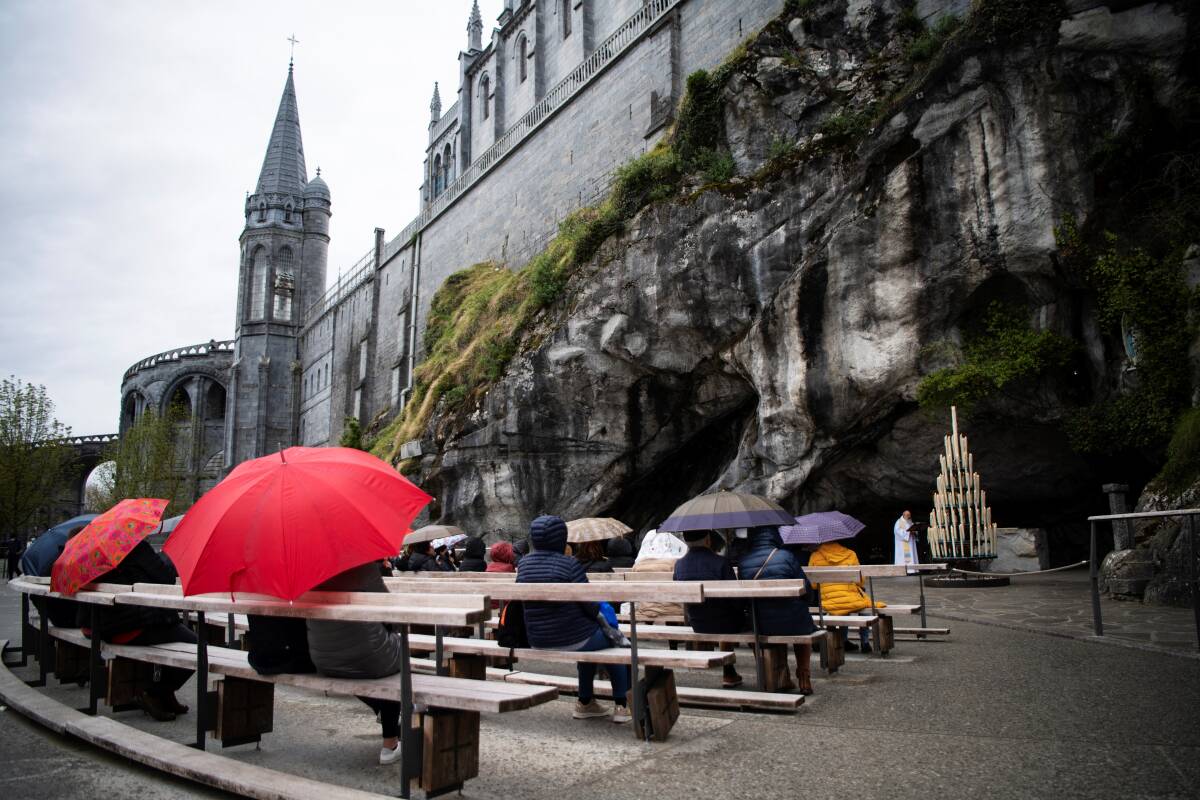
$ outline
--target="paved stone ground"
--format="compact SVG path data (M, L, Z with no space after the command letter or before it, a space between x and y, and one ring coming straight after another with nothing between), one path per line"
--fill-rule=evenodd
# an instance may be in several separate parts
M1200 659L1195 618L1191 609L1145 606L1139 602L1119 601L1102 597L1101 606L1104 637L1094 636L1089 576L1085 567L1076 570L1013 578L1008 587L968 589L926 587L926 603L930 613L946 619L973 621L1100 643L1166 651ZM916 603L919 596L915 578L876 580L875 585L879 598Z
M1186 798L1200 794L1200 661L1128 647L1106 646L1028 631L950 620L934 613L929 622L953 628L948 641L902 642L890 658L853 656L839 676L815 680L816 692L799 715L762 715L686 709L667 744L636 743L628 727L598 721L574 722L566 698L526 712L484 717L480 777L470 782L464 795L471 798L653 798L691 800L698 796L762 798L775 796L923 798L934 796L985 798ZM396 769L377 766L378 730L371 713L355 700L278 688L275 731L262 744L223 751L229 757L337 783L396 794ZM0 713L0 770L22 797L100 797L217 796L168 783L67 740L52 737ZM121 722L185 742L195 721L190 715L165 725L129 711L119 715ZM11 592L0 592L0 636L12 636L19 606ZM51 686L49 693L65 702L82 706L85 694L73 686ZM905 580L876 583L882 596L903 601ZM679 674L681 684L714 685L715 675ZM943 590L929 591L931 606L948 607ZM41 793L26 793L20 776L28 777ZM530 664L528 668L551 672L552 665Z

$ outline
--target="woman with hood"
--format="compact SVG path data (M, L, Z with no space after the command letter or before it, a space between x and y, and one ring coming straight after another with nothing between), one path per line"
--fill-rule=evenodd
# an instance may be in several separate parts
M863 581L861 577L857 583L814 583L820 588L820 602L825 613L835 616L843 616L887 605L881 601L874 604L863 590ZM843 546L838 540L822 543L812 554L809 560L809 567L831 567L852 568L861 565L855 551ZM861 628L860 637L862 652L871 653L868 628ZM841 628L847 651L858 651L858 647L848 641L848 628Z
M607 649L612 646L599 621L600 604L595 602L557 602L525 601L524 618L528 641L532 647L583 652ZM529 541L533 549L519 560L516 583L589 583L581 563L565 553L567 546L567 526L561 517L542 515L531 522ZM578 663L578 698L572 715L576 720L611 716L613 723L626 723L632 720L626 701L630 680L628 665L611 665L607 666L616 708L610 709L595 701L593 688L596 666L592 663Z
M470 572L486 572L487 565L484 558L485 552L485 546L481 537L471 537L466 540L463 558L459 565L459 571Z
M502 540L492 545L489 552L491 560L484 572L501 573L511 573L516 572L516 558L511 544Z
M761 526L747 529L746 549L738 561L738 575L743 580L807 579L797 556L785 549L777 526ZM807 597L802 598L754 601L759 633L763 635L804 635L814 633L816 628L809 611ZM795 651L797 662L797 678L801 694L808 695L813 693L811 682L811 644L796 644ZM789 691L793 688L789 681L780 691Z

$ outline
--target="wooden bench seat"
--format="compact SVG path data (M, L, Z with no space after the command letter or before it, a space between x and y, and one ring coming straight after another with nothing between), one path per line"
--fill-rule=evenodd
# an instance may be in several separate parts
M631 659L631 649L615 647L594 651L574 651L534 648L504 648L496 640L471 638L443 637L444 652L453 655L458 654L482 656L507 657L511 654L514 659L526 659L560 663L629 664ZM728 652L695 652L638 648L638 660L643 666L667 669L710 669L734 662L736 655ZM409 638L414 651L434 652L436 637L414 634Z

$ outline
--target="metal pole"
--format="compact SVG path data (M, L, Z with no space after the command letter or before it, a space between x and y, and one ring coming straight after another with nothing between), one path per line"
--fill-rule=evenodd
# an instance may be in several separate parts
M31 626L29 622L29 610L30 602L28 593L21 592L21 660L19 664L20 667L25 667L28 662L28 658L31 648L29 643Z
M48 669L47 664L49 656L50 644L48 630L48 617L39 610L39 631L37 647L39 667L39 679L33 686L45 686ZM93 632L95 620L93 606Z
M765 675L759 635L759 630L756 609L756 600L752 598L750 604L752 627L752 631L754 639L752 650L756 664L756 669L757 687L759 691L766 691L765 682Z
M918 576L920 596L920 608L921 628L927 628L926 607L926 603L924 590L923 573L924 572L918 571L917 576ZM923 636L919 638L924 638Z
M880 633L882 624L878 619L880 615L876 606L875 595L873 585L873 576L867 575L872 615L878 620L872 628L875 648L876 653L881 657L885 655L882 650Z
M412 776L410 772L410 757L413 751L414 739L412 727L413 706L412 685L409 640L409 626L405 624L400 627L401 664L401 684L400 745L402 749L400 771L401 785L400 798L410 798L410 785Z
M1187 515L1185 519L1186 531L1188 539L1189 584L1192 597L1192 603L1197 635L1197 648L1200 649L1200 587L1197 583L1196 558L1194 515Z
M208 661L205 612L197 611L197 626L199 633L197 638L196 698L197 713L196 722L196 740L190 746L202 751L206 749L205 744L205 738L208 727L207 721L208 711Z
M97 605L92 605L90 609L91 639L89 654L89 703L86 714L93 715L97 714L100 685L103 681L103 667L101 655L101 640L98 628L98 617L99 613ZM43 633L45 633L45 620L43 620Z
M1092 606L1094 626L1094 635L1103 637L1103 627L1098 584L1097 545L1096 534L1096 522L1092 521L1090 528L1090 556L1089 560Z
M226 641L229 648L237 648L237 642L235 622L235 617L233 613L229 613L227 616L227 632Z
M650 733L648 721L643 718L644 710L640 694L640 674L639 670L636 619L636 602L630 600L630 636L631 648L630 693L632 694L633 714L635 725L642 725L644 739L649 741Z

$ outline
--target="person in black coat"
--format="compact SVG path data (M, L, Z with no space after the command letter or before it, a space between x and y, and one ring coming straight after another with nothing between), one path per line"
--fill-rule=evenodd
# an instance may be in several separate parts
M485 559L486 547L481 537L471 537L466 540L464 551L464 556L459 565L459 571L470 572L486 572L487 564Z
M732 562L711 550L710 531L689 531L682 534L689 551L674 564L673 579L677 581L736 580ZM701 633L741 633L748 629L747 610L745 602L737 599L710 599L701 603L685 604L684 609L686 619L694 630ZM723 666L723 688L733 688L744 682L733 664ZM732 650L733 644L719 643L720 650Z
M606 547L608 564L612 568L630 568L634 565L633 546L626 537L616 537L608 541Z
M600 541L578 543L574 556L584 568L586 573L600 573L613 574L613 566L604 558L604 547Z
M111 607L81 604L79 611L79 625L90 638L98 636L104 641L135 645L150 645L174 642L197 643L197 636L184 625L175 611L143 606L120 604ZM120 584L151 583L174 584L178 574L173 565L153 549L144 539L136 545L116 567L94 581ZM134 700L149 715L158 721L168 721L188 711L188 707L180 703L174 695L193 674L192 670L164 666L155 671L160 677ZM90 629L92 609L96 614L95 629Z
M749 529L745 549L738 562L738 575L743 580L807 579L798 557L785 549L777 526L761 526ZM814 633L816 628L809 611L809 597L793 599L759 600L755 602L759 633L763 635L804 635ZM799 686L802 694L812 694L810 663L812 652L812 644L796 644L795 648ZM787 692L791 685L781 688Z
M441 571L441 567L437 562L430 542L420 542L411 546L411 551L405 569L412 572L429 571Z
M524 605L524 621L529 644L535 648L586 651L608 649L611 644L599 621L599 602L554 602L526 601ZM529 540L534 549L519 561L516 583L588 583L582 564L565 554L567 546L567 530L565 522L557 516L540 516L531 523ZM608 669L616 708L611 710L595 701L593 687L596 665L592 663L578 663L578 696L573 715L577 719L612 716L612 722L622 723L632 721L626 703L630 675L628 666L609 665Z

